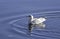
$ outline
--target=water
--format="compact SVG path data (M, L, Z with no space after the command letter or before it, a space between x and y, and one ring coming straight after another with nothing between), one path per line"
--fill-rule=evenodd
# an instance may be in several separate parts
M0 39L60 39L60 4L59 0L0 0ZM28 24L27 20L28 20L26 16L30 15L28 14L31 14L35 17L39 18L40 17L47 17L47 19L44 23L46 27L44 28L46 29L40 30L39 28L35 29L33 29L32 33L31 31L31 36L28 35Z

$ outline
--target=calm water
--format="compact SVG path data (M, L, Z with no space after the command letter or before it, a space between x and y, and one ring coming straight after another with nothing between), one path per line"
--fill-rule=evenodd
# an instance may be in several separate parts
M0 0L0 39L60 39L60 1L58 0ZM47 17L47 19L44 23L46 27L44 28L46 29L40 30L39 28L33 29L32 33L31 31L31 36L30 36L26 33L28 33L28 24L27 20L28 20L26 16L30 15L28 14L32 14L33 16L38 18L39 17Z

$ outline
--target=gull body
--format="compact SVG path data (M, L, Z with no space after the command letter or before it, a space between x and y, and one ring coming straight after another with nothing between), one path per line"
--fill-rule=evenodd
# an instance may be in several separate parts
M46 18L41 17L39 18L34 18L33 15L29 15L29 23L34 24L39 24L44 22L45 20L46 22Z

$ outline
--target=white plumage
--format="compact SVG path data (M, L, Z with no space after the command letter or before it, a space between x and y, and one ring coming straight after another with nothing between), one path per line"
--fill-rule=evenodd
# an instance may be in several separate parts
M42 23L47 20L46 19L46 18L41 17L39 18L34 18L33 15L29 15L29 22L32 24L36 24Z

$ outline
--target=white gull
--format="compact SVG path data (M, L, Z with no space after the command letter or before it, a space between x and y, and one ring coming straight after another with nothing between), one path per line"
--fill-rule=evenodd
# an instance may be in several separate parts
M45 20L46 22L46 18L41 17L39 18L34 18L33 15L29 15L28 18L29 16L29 23L34 24L39 24L44 22Z

